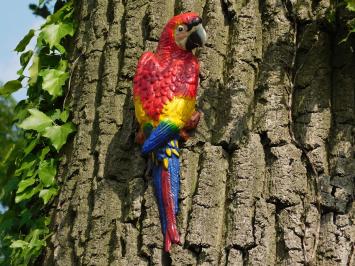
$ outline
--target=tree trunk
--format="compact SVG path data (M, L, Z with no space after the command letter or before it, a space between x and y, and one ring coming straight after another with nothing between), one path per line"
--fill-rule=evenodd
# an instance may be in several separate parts
M354 206L353 201L355 164L354 159L354 115L355 59L351 46L355 39L339 44L346 33L345 24L338 15L334 25L329 24L326 19L331 0L245 0L231 1L153 0L81 0L76 3L78 29L73 48L73 74L71 78L70 99L78 130L72 144L68 145L60 171L61 192L53 210L53 234L45 256L45 265L308 265L354 265ZM182 246L174 245L170 255L162 251L163 242L157 206L153 192L152 180L143 178L147 162L140 154L140 147L133 141L137 127L132 99L132 80L138 58L146 50L154 50L163 27L171 16L186 11L196 11L202 16L209 39L205 47L197 51L201 66L198 109L204 113L194 136L182 146L180 207L178 225L182 240Z

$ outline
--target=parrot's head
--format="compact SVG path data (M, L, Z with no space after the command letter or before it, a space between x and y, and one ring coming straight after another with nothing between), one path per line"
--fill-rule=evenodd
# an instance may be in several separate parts
M207 37L206 32L202 25L202 20L197 13L189 12L190 13L185 13L175 16L169 20L164 29L161 37L160 41L174 43L180 48L184 50L190 51L198 47L203 46L206 41Z

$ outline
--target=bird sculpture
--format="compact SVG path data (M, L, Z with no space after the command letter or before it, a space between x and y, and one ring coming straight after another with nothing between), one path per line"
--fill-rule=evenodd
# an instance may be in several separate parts
M136 117L140 126L135 140L142 145L142 154L147 155L152 165L151 169L153 181L160 217L162 231L164 238L164 250L169 253L172 243L180 244L180 238L176 223L176 217L178 210L178 198L180 183L179 140L186 140L189 136L188 131L197 127L201 114L195 110L195 106L199 76L199 61L193 53L194 48L203 46L206 41L206 33L202 25L202 20L196 13L190 12L175 16L168 21L163 30L155 53L145 51L139 60L133 82L133 94Z

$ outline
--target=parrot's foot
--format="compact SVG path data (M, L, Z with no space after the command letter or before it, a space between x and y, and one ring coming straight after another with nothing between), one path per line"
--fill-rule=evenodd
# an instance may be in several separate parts
M141 145L143 144L145 140L145 136L142 130L139 130L136 135L135 140L136 143Z
M190 138L190 136L188 132L184 129L181 129L179 134L181 139L185 142Z
M201 114L200 112L196 111L192 114L192 115L189 121L185 124L184 128L181 129L179 134L182 140L186 142L190 137L190 135L188 131L192 130L196 128L200 120Z
M187 130L191 130L196 128L200 120L201 114L200 112L196 111L192 114L192 115L189 121L185 124L184 129Z

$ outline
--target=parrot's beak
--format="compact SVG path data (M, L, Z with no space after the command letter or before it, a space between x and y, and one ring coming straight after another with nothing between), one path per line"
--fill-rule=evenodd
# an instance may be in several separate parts
M189 24L188 27L191 27L191 32L187 39L185 46L187 51L188 50L190 51L193 50L195 48L200 47L204 45L207 39L207 35L205 30L202 25L202 21L201 18L198 18L192 22L190 26Z

